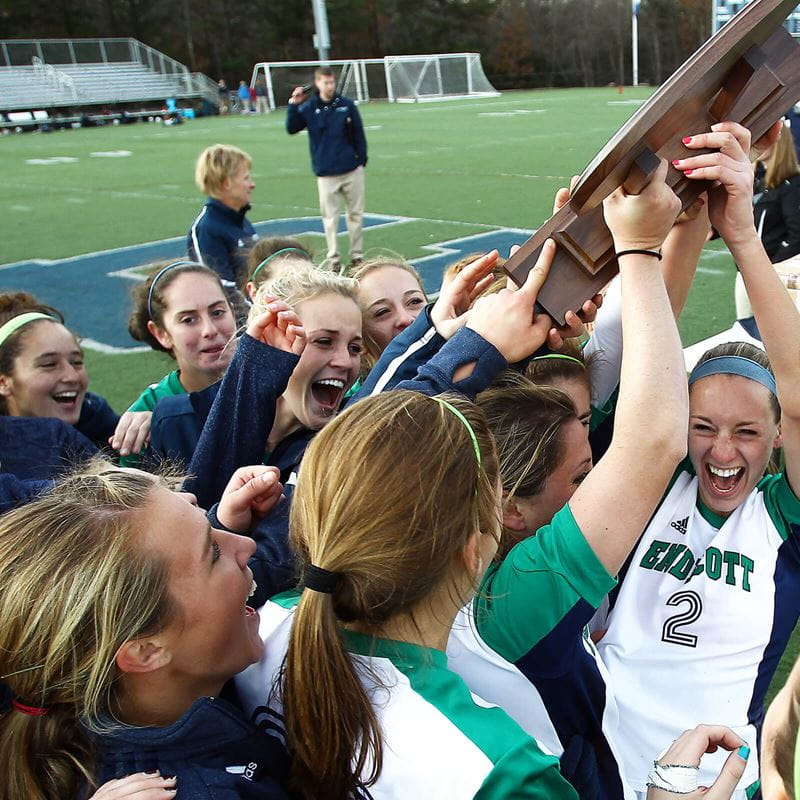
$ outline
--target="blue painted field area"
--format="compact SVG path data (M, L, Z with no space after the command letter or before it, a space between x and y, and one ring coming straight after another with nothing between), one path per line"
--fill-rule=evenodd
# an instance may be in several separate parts
M33 260L0 266L0 290L25 289L63 312L68 325L92 344L127 350L141 347L127 333L127 319L130 308L129 294L132 282L143 280L144 274L138 267L186 256L186 237L168 239L57 260ZM499 228L444 241L414 244L430 254L411 260L421 272L427 291L436 292L440 286L442 272L446 266L469 254L486 252L495 248L506 255L511 245L525 240L530 232L512 229ZM305 216L265 221L254 224L260 236L323 236L321 218ZM365 214L366 230L405 225L412 232L418 219L377 214ZM343 218L339 230L346 232Z

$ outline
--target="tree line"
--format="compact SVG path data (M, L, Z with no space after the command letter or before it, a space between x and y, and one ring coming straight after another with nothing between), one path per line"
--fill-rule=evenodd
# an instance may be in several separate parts
M331 44L330 58L369 58L387 55L464 51L480 51L486 75L497 88L601 85L631 82L631 0L327 0ZM231 84L249 78L253 64L260 61L317 59L312 43L313 23L311 0L148 0L58 0L45 4L0 0L0 36L6 38L133 37L216 79L223 77ZM641 0L639 15L639 81L659 84L710 35L711 0Z

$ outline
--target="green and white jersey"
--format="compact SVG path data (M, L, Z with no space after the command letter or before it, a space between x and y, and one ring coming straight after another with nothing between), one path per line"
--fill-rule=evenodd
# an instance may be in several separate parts
M345 642L372 702L383 734L383 768L376 783L361 790L361 797L379 800L468 800L519 800L536 798L542 800L577 800L577 795L559 773L557 758L543 754L534 741L506 713L471 694L462 680L448 669L444 652L407 643L387 640L344 631ZM260 610L260 631L265 643L265 657L235 678L244 709L258 726L273 728L281 723L282 711L276 683L286 652L293 614L300 597L294 592L275 597Z
M698 502L698 478L683 466L655 514L632 557L610 614L608 630L598 646L612 680L620 718L617 741L628 780L638 792L644 792L653 757L682 732L701 723L729 725L750 747L752 752L737 796L758 779L757 733L763 719L763 697L800 612L800 552L797 535L800 521L800 503L782 475L765 477L732 515L722 519ZM711 785L728 753L705 756L699 775L700 785Z
M551 523L513 547L502 562L491 566L474 602L458 614L447 647L450 668L461 675L471 690L502 708L544 747L560 757L564 777L572 783L580 796L603 800L632 800L616 752L617 707L608 685L606 671L584 628L615 581L607 572L584 537L567 504L554 517Z
M469 688L502 708L526 730L537 742L543 751L560 758L564 749L538 689L514 663L504 658L487 644L480 635L475 619L473 602L459 610L447 645L448 667L463 678Z

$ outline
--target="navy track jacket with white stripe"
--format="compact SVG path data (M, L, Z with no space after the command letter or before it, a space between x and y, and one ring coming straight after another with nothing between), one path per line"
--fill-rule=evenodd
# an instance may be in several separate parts
M235 285L237 271L246 258L246 253L258 237L253 226L246 217L249 205L237 211L226 206L217 199L209 197L200 213L191 226L187 238L187 251L189 258L203 264L216 271L226 286Z

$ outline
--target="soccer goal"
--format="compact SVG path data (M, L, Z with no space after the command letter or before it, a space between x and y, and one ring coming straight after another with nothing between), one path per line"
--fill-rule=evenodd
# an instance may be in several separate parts
M479 53L451 53L405 56L387 56L381 59L331 60L323 63L333 69L337 82L337 91L359 102L365 102L371 99L385 99L391 102L421 102L450 99L495 96L499 94L486 78ZM313 83L313 71L323 64L320 60L294 62L259 62L253 69L251 87L262 77L266 83L270 110L285 105L295 86Z
M480 53L458 53L415 56L388 56L384 58L388 98L392 102L419 102L445 99L495 96L499 94L489 82L483 70Z

